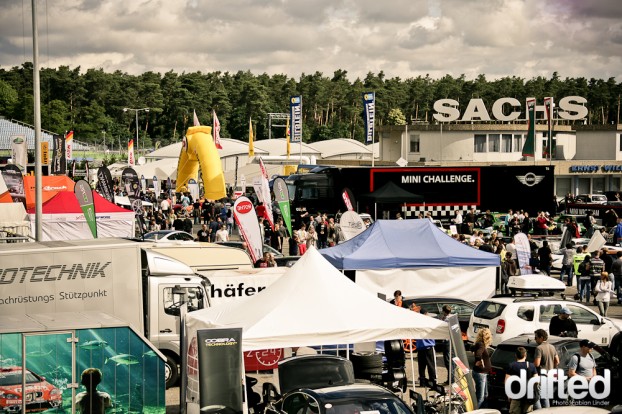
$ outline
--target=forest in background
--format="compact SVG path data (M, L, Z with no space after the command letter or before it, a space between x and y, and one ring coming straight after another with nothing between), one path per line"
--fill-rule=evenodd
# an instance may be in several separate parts
M560 78L556 71L550 78L540 77L528 79L512 76L488 81L483 74L472 80L447 75L439 79L419 76L414 78L386 78L384 73L368 73L364 79L349 80L345 70L336 70L330 77L320 73L302 74L298 80L284 75L253 74L249 71L201 73L147 72L140 75L131 75L118 71L109 74L101 69L87 69L83 74L80 67L62 66L56 69L44 68L40 70L41 110L41 125L44 130L60 134L73 129L75 140L101 146L104 138L115 150L117 143L136 136L135 111L124 112L123 108L149 108L149 112L138 112L139 143L145 148L161 147L180 140L187 128L193 124L193 110L203 125L212 125L212 110L215 110L221 125L221 137L248 141L249 121L252 117L256 140L269 138L267 113L287 113L291 96L301 95L303 112L303 141L310 142L338 138L364 139L362 92L372 91L376 93L375 126L433 122L432 109L435 100L450 98L458 101L462 113L471 98L482 98L490 112L494 101L502 97L513 97L524 103L527 97L535 97L541 105L543 97L552 96L557 101L564 96L582 96L588 100L588 124L602 124L619 123L622 85L614 79ZM0 116L33 125L34 121L33 88L33 65L25 62L21 67L0 70ZM285 137L285 128L272 126L272 138Z

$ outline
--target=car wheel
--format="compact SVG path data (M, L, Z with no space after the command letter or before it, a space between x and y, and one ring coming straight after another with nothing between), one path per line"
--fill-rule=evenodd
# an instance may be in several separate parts
M165 367L165 373L166 387L167 389L171 387L175 386L179 378L179 373L177 364L174 359L167 355L165 364L164 369Z

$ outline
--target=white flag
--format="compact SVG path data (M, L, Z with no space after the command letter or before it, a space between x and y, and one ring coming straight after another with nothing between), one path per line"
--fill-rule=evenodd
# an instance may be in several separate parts
M195 126L199 126L201 125L196 114L196 112L197 111L193 110L193 125Z
M214 110L213 113L213 135L215 144L217 148L218 149L222 149L220 138L220 132L221 126L216 114Z

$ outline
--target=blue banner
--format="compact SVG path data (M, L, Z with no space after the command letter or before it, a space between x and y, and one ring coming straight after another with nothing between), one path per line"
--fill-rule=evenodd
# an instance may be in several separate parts
M290 100L290 142L302 142L302 96L292 96Z
M366 144L374 143L374 130L375 108L375 92L364 92L363 95L364 115L365 127L365 140Z

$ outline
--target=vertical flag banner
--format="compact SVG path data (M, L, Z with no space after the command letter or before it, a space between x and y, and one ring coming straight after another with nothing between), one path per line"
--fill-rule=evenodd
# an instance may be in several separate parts
M10 139L11 141L11 155L13 160L13 164L24 174L26 173L28 160L27 157L27 146L26 139L24 135L12 135Z
M543 156L552 160L555 155L555 146L553 138L552 123L554 102L552 97L545 97L544 100L545 112L547 120L547 149L546 154L543 154Z
M135 165L134 152L134 146L133 139L130 139L128 142L128 164L129 166L133 166Z
M528 121L528 132L527 137L522 150L522 156L527 157L535 157L535 113L536 99L527 99Z
M66 160L72 160L73 158L73 131L70 131L66 134L65 139L65 150Z
M254 155L254 142L253 144L254 136L252 123L252 119L253 118L249 119L249 140L248 153L249 157L253 157Z
M52 163L51 174L56 175L65 175L67 170L66 169L65 140L61 135L55 134L53 136L53 156Z
M189 179L187 184L187 188L191 195L193 200L198 200L199 198L199 185L197 181L193 179Z
M533 274L533 271L530 266L529 262L531 255L531 249L528 238L524 233L517 233L514 238L515 242L517 259L518 259L520 275Z
M75 182L75 180L77 175L76 170L76 159L72 160L71 177Z
M290 117L287 118L286 128L286 132L285 136L287 144L286 151L287 158L289 159L291 153L290 130Z
M236 199L233 208L233 212L234 218L238 226L243 239L247 244L248 248L247 250L251 257L254 263L263 256L263 242L255 209L251 201L246 196L241 196Z
M275 196L275 200L278 204L282 216L291 237L293 234L291 220L291 213L289 195L287 186L283 178L275 178L273 185L273 189Z
M365 131L365 140L366 144L370 144L374 142L375 115L375 92L366 92L362 94L363 98L364 113Z
M133 168L129 167L122 170L122 183L129 199L133 202L134 200L139 198L140 194L139 178L136 172Z
M292 96L290 99L290 109L291 129L290 127L291 142L296 142L300 143L302 140L302 96Z
M76 182L74 189L74 193L84 214L87 223L94 238L97 238L97 230L95 210L93 198L92 190L89 184L86 180L80 180Z
M153 176L153 182L154 192L156 199L159 199L161 192L160 186L160 182L157 177L158 176Z
M44 165L49 165L50 161L49 154L49 142L45 141L40 142L41 148L41 164Z
M198 118L195 110L193 110L193 126L199 126L201 125Z
M170 177L168 177L167 180L167 188L169 197L173 198L172 197L174 196L174 190L172 185L172 181Z
M221 127L220 123L218 119L215 111L213 111L213 123L214 141L217 149L222 149L220 133Z
M23 179L23 175L19 168L12 164L9 164L1 170L2 177L8 189L13 202L22 202L26 207L26 199L24 183Z
M263 203L265 207L268 220L273 231L274 229L274 220L272 208L272 200L269 185L269 179L266 167L265 166L261 157L260 157L259 161L261 173L261 189L263 196Z
M114 202L114 186L113 181L110 170L105 166L103 166L98 169L97 174L97 184L96 189L104 198L110 202Z
M342 192L342 198L347 209L347 211L353 211L354 209L354 204L353 199L354 201L354 196L352 192L349 188L345 188Z
M146 193L147 189L147 184L146 179L144 175L141 175L140 180L140 188L143 193Z
M85 168L84 173L85 173L84 177L87 182L88 182L90 177L90 173L89 164L87 160L85 160L84 163Z

